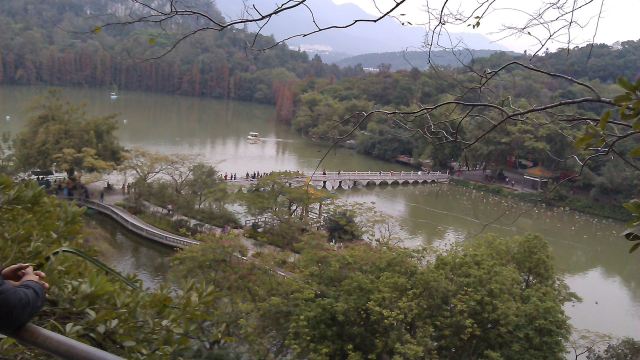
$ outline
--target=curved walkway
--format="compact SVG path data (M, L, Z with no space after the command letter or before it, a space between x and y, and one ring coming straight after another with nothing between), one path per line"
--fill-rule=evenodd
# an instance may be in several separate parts
M95 210L111 217L119 223L133 232L145 238L176 248L182 249L194 245L200 244L200 242L192 239L173 234L155 227L143 221L127 211L114 205L102 203L86 199L79 199L69 198L78 204ZM249 258L238 254L234 254L237 258L243 261L250 261L270 272L286 278L292 277L292 274L279 268L273 268L256 262ZM250 249L255 249L255 244L245 237L241 237L242 242Z
M85 199L74 199L79 204L108 215L125 227L137 234L144 237L164 244L172 247L183 248L193 245L199 244L199 242L188 238L173 234L155 227L141 220L127 211L116 206Z

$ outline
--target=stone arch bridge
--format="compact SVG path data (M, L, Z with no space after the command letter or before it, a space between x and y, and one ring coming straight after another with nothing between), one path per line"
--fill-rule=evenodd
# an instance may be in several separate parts
M374 172L370 171L364 172L353 171L355 172L326 172L319 174L315 174L310 177L311 184L319 188L335 189L338 188L348 189L356 186L377 185L406 184L440 183L449 181L450 177L448 173L415 171L408 172L404 171L398 172L391 171L383 172Z

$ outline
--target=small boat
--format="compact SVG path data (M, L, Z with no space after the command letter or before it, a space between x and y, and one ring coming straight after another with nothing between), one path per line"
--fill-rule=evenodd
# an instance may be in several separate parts
M248 136L247 137L247 141L251 143L258 143L261 141L260 136L260 134L256 132L250 132Z
M118 97L117 93L115 92L111 92L110 94L110 98L113 100L117 99Z

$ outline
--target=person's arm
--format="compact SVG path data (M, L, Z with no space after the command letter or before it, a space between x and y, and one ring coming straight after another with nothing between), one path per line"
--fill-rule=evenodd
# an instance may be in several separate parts
M4 280L0 275L0 333L10 334L22 327L43 307L45 300L45 288L38 280L38 276L32 275L25 275L23 279L18 283L14 285Z

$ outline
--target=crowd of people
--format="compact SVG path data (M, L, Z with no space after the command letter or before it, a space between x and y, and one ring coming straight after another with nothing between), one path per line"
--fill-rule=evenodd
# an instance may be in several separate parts
M257 180L262 178L273 174L273 172L265 172L255 171L251 172L251 173L247 171L245 175L244 179L248 181L253 180ZM225 172L224 175L220 175L223 180L224 178L224 181L236 181L238 180L237 175L236 173L229 173ZM294 172L288 171L283 171L286 173L292 173Z

